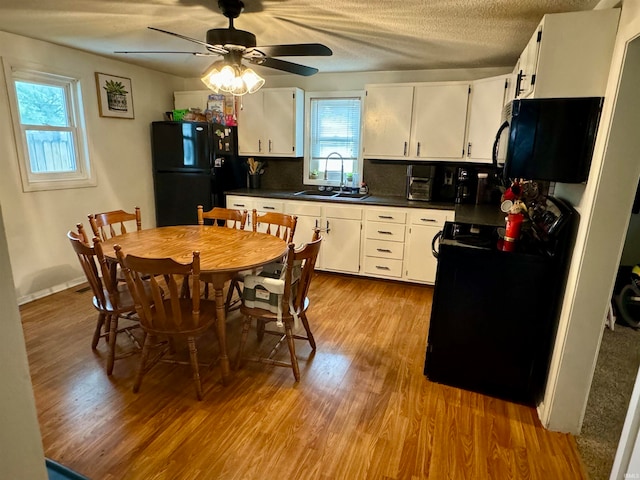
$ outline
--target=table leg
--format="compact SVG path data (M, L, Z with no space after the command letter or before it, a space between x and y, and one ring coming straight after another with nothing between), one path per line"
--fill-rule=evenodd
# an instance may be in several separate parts
M224 282L214 281L212 286L215 290L216 313L216 323L217 335L219 343L220 353L220 365L222 373L222 380L224 385L228 384L230 376L230 365L227 351L226 334L225 300L223 293Z

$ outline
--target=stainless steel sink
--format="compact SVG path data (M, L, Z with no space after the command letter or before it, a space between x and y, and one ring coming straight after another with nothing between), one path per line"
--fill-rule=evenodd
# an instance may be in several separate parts
M294 196L307 196L322 197L338 199L362 199L366 198L370 195L368 194L346 192L334 191L307 190L295 192Z
M343 192L339 192L334 195L333 194L333 198L344 198L359 199L363 199L369 196L369 194L357 193Z
M330 197L336 194L337 193L333 191L307 190L303 190L305 191L300 191L295 193L294 196L315 196Z

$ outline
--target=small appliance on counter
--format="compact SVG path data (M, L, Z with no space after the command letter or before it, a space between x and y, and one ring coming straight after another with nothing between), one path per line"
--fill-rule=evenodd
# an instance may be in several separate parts
M476 182L472 175L474 175L469 168L459 167L457 173L457 182L455 203L474 203L476 199Z
M409 200L431 201L433 197L434 186L436 173L436 166L432 165L407 165L407 188L406 192L408 201Z

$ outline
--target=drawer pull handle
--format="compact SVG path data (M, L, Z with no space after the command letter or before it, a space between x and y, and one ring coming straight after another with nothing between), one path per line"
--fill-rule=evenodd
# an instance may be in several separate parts
M275 210L275 207L267 206L263 206L263 209L266 210Z
M376 265L376 267L375 268L379 270L384 270L389 271L390 269L389 267L385 266Z
M438 221L436 219L426 218L420 218L421 221L434 223Z
M393 235L393 233L388 231L384 231L378 230L378 233L382 235Z
M244 204L240 204L234 203L233 206L236 207L245 207L245 205Z
M378 215L378 218L383 219L394 219L394 217L389 215Z
M378 248L376 249L378 252L387 253L391 253L393 252L389 249Z

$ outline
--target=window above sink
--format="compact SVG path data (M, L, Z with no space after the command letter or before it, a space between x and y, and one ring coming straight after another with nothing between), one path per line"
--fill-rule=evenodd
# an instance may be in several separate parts
M336 187L359 188L362 175L361 120L362 116L364 91L343 91L339 92L305 92L305 151L303 181L303 185L320 185Z

